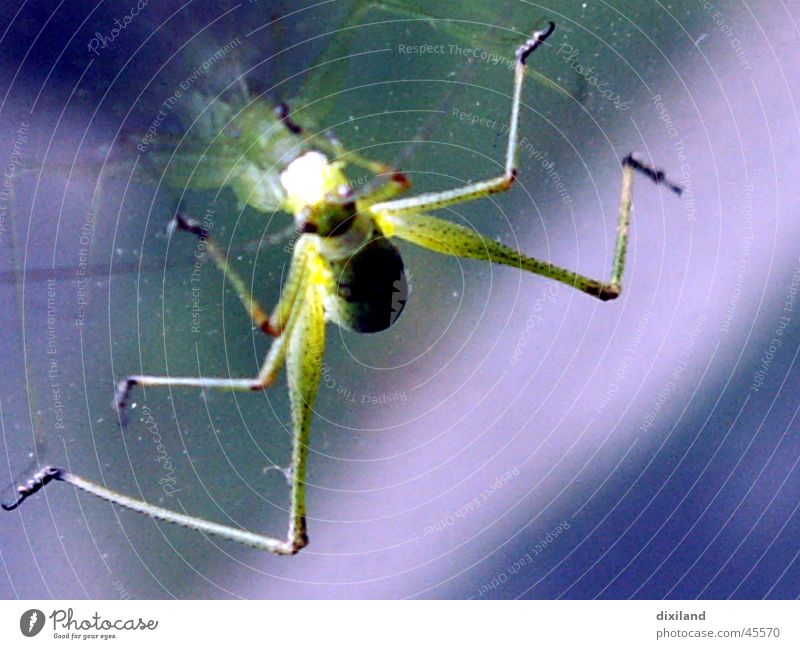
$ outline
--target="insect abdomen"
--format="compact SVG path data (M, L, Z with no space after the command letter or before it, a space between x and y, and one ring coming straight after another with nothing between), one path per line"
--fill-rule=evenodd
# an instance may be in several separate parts
M329 261L337 284L337 292L330 305L331 312L328 317L340 326L361 333L381 332L393 324L404 308L408 294L408 285L401 256L395 246L385 238L379 235L364 243L357 252L347 258Z

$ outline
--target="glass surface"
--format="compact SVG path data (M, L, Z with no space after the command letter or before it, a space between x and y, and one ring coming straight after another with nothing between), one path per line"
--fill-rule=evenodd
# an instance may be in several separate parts
M284 375L273 389L256 395L158 389L138 390L126 429L111 406L116 382L131 373L246 377L254 375L269 345L211 263L196 267L197 240L164 229L178 209L214 224L211 232L266 306L276 302L289 257L291 216L242 207L232 191L169 185L180 160L214 170L196 151L243 96L291 106L293 119L313 132L333 131L347 148L403 168L418 191L448 188L499 173L503 163L515 48L552 19L557 32L532 58L521 111L519 181L511 192L438 212L542 259L603 279L610 275L624 154L635 150L685 187L680 199L639 176L623 295L608 304L517 270L448 257L399 243L413 286L406 309L391 330L362 336L331 326L312 434L308 500L310 545L294 558L276 557L150 520L53 484L0 521L0 596L7 598L796 598L800 589L798 379L800 262L798 258L798 14L794 3L676 2L445 2L306 2L106 3L10 2L0 17L0 150L8 181L0 198L0 336L3 500L41 464L56 464L128 494L223 523L281 536L287 527L288 489L283 471L290 454L289 408ZM349 168L354 187L366 185L368 174Z

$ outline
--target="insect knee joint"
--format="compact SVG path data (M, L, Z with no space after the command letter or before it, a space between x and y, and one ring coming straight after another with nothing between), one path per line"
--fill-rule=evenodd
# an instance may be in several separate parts
M272 386L275 380L275 376L271 374L263 377L259 377L252 381L250 388L251 392L256 392L265 390Z
M596 295L601 301L609 301L618 298L621 293L621 285L615 282L614 283L601 285Z
M171 236L176 229L189 232L198 236L201 236L207 232L203 225L197 221L186 217L182 214L178 213L168 226L167 231L168 236Z
M131 389L140 382L137 376L130 376L122 380L117 384L115 396L115 405L120 409L125 408Z

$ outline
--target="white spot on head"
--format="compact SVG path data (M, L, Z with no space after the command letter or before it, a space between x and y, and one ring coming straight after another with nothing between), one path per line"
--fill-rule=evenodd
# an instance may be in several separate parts
M315 151L311 151L293 160L280 175L280 181L290 198L303 205L314 205L320 202L328 190L328 186L326 170L328 163L327 157L322 153Z

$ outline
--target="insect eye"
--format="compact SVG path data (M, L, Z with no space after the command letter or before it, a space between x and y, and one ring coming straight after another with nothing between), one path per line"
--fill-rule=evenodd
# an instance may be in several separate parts
M354 195L354 191L352 187L348 184L343 184L338 186L337 193L338 197L345 199L351 199Z

